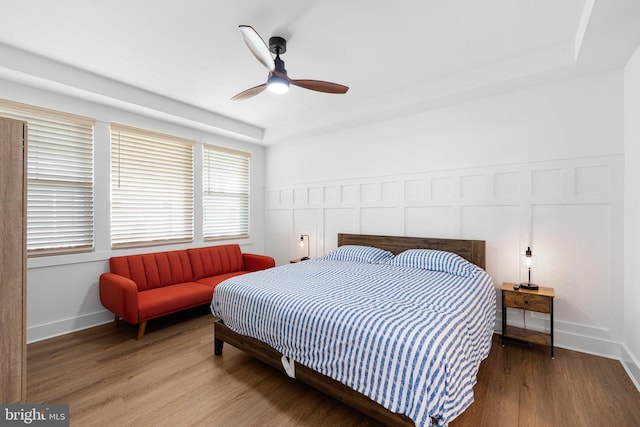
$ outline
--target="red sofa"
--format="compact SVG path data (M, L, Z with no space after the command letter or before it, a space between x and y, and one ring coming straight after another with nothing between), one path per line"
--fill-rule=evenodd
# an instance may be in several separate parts
M242 253L238 244L225 245L145 254L114 257L110 258L110 272L100 275L99 287L100 299L103 306L115 314L116 325L121 318L132 325L138 324L138 340L142 340L148 320L211 302L215 286L227 278L273 267L276 263L272 257Z

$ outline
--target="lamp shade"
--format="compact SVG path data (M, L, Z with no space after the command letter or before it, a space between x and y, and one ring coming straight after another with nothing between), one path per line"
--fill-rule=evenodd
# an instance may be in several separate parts
M533 284L531 281L531 271L533 267L534 267L536 263L536 259L532 252L530 247L527 247L523 259L523 263L526 268L528 272L528 282L519 284L521 288L532 290L538 290L538 285Z
M303 248L305 244L304 241L305 236L307 239L307 255L301 258L301 260L308 260L310 256L310 236L305 234L301 234L303 235L300 235L300 247Z
M525 267L530 268L534 267L535 265L535 258L532 254L531 248L527 246L527 250L525 251L525 255L523 260L524 262Z

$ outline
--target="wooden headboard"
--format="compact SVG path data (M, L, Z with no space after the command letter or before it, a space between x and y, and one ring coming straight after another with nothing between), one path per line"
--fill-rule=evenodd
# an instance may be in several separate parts
M391 252L396 255L405 250L410 249L431 249L447 251L455 253L485 270L485 250L486 244L484 240L466 240L393 236L366 235L360 234L348 234L338 233L338 246L349 245L357 245L377 247Z

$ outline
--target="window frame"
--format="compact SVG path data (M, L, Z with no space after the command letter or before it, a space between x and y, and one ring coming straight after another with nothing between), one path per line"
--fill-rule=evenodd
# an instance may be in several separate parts
M8 100L0 99L0 115L27 122L28 130L27 141L27 169L25 175L27 190L27 254L29 258L36 257L94 252L95 248L95 144L94 139L96 121L91 118Z
M249 238L251 233L251 153L218 146L210 144L203 144L202 179L202 196L203 210L202 215L203 241L213 241ZM227 215L222 222L216 219L217 212L212 212L210 206L220 209L226 209L225 214L234 209L241 211L240 219L233 220ZM240 167L239 173L229 180L228 172L235 170L234 165ZM215 168L216 156L218 163L222 163L223 168ZM224 227L238 232L224 233ZM225 178L220 176L221 171L227 171ZM213 182L221 178L225 182ZM208 201L208 195L214 201ZM214 203L217 196L218 204ZM217 220L219 227L214 225ZM233 227L235 222L238 227Z
M195 141L171 135L111 122L110 126L111 176L110 243L111 249L117 249L156 246L194 242L194 151ZM167 226L172 229L171 233L166 233ZM123 178L127 187L122 190ZM123 170L124 161L130 161ZM142 200L152 206L143 206ZM123 159L123 149L128 156ZM135 216L133 222L130 216Z

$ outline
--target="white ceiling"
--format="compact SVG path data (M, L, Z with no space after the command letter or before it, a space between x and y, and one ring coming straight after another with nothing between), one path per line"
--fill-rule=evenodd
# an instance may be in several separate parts
M323 131L406 114L551 79L603 69L621 68L640 43L640 0L414 0L382 1L360 0L256 0L234 1L188 0L120 0L100 1L72 0L15 0L5 3L0 18L0 78L33 85L265 145ZM236 93L265 82L268 73L246 48L237 27L241 24L252 25L266 41L274 34L288 39L287 51L283 56L290 78L326 80L350 86L346 95L330 95L293 87L287 95L276 95L266 92L240 103L229 100Z

